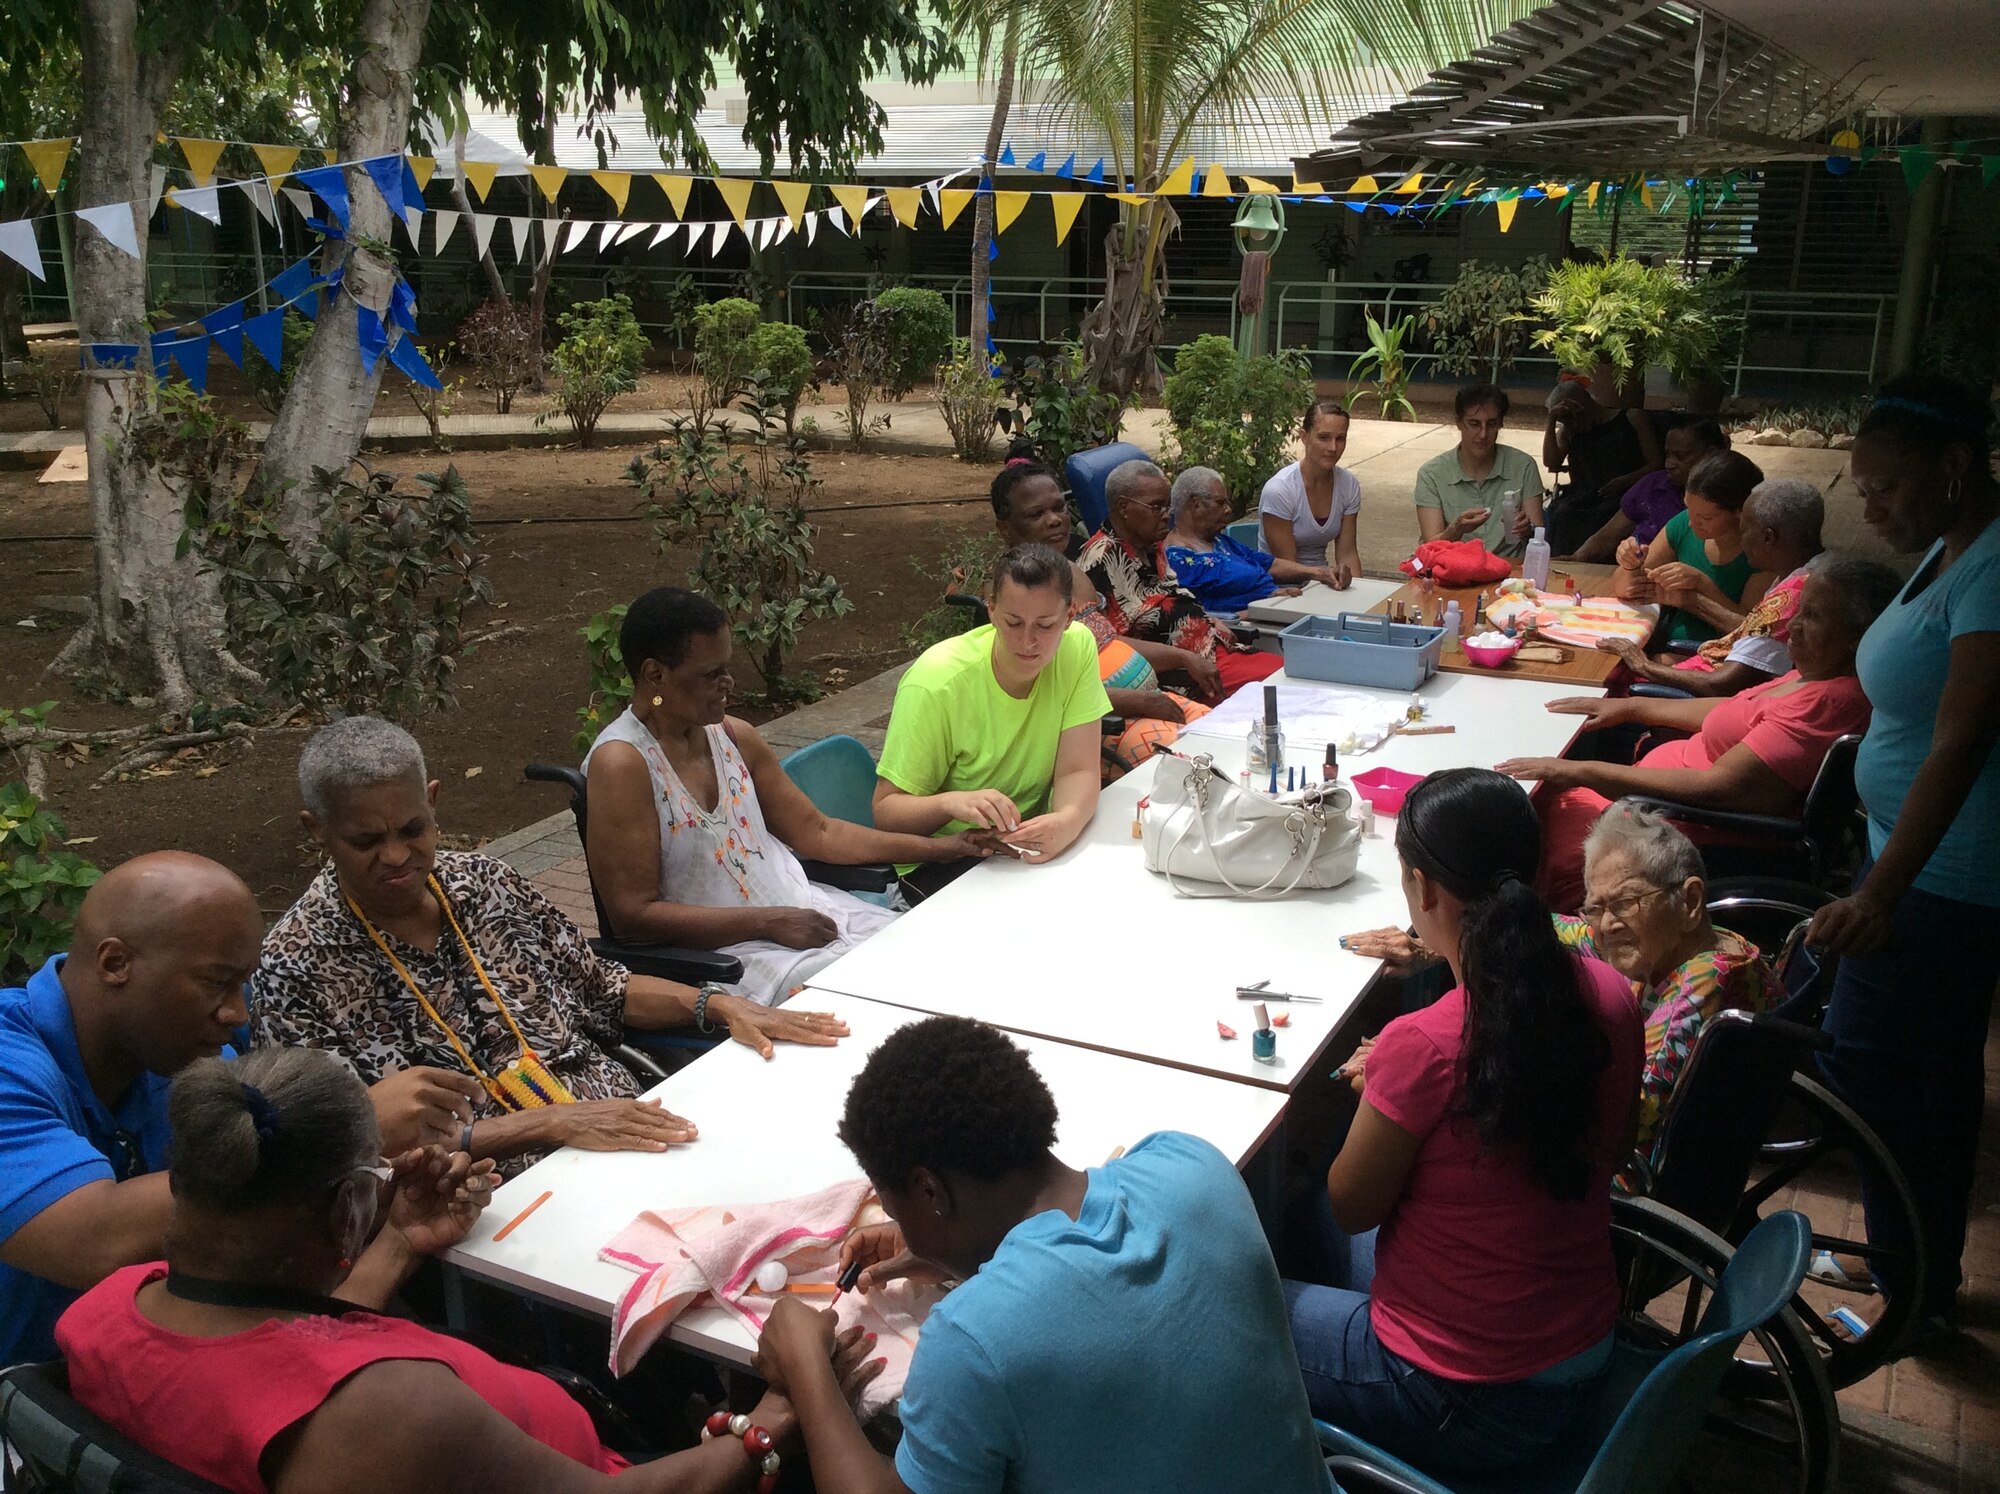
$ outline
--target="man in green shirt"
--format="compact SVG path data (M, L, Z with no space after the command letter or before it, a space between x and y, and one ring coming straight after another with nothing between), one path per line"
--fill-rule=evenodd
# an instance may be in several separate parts
M878 829L940 836L981 829L991 832L1001 848L1034 865L1046 862L1068 847L1084 830L1095 810L1100 783L1101 719L1111 708L1099 675L1096 643L1088 629L1072 621L1073 572L1069 560L1044 544L1023 544L1008 551L994 567L990 623L933 646L911 665L898 686L872 800ZM954 863L919 873L916 890L927 894L966 866Z
M1506 392L1492 384L1473 384L1457 390L1454 403L1459 446L1424 463L1417 476L1414 498L1422 541L1480 539L1494 554L1518 558L1534 528L1543 523L1542 498L1544 490L1540 469L1532 455L1498 441L1510 403ZM1508 493L1516 494L1517 503L1507 503Z

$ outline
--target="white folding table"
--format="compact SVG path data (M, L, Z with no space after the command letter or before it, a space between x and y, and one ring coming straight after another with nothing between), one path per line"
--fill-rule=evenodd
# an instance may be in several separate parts
M835 1132L849 1088L871 1052L895 1029L924 1016L914 1010L817 992L797 998L797 1005L836 1013L852 1033L833 1049L782 1045L768 1063L744 1045L724 1042L649 1092L701 1128L698 1141L662 1153L557 1151L503 1185L469 1237L445 1256L446 1265L477 1279L607 1319L635 1276L598 1258L598 1251L644 1210L770 1201L812 1193L859 1174L858 1166ZM1242 1167L1277 1129L1285 1106L1283 1094L1031 1037L1018 1037L1059 1105L1057 1153L1072 1167L1093 1167L1154 1131L1173 1128L1203 1137ZM711 1305L684 1312L668 1335L688 1349L748 1366L755 1344L738 1320ZM549 1200L497 1244L492 1237L546 1190Z
M1378 819L1375 835L1364 839L1356 877L1337 889L1299 892L1274 900L1181 897L1145 868L1133 825L1137 804L1152 784L1154 761L1104 789L1093 824L1079 841L1046 865L995 856L814 976L808 1001L824 990L939 1013L976 1017L1007 1029L1288 1091L1305 1077L1381 966L1337 947L1342 933L1408 922L1390 819ZM1453 735L1396 736L1374 751L1342 760L1343 778L1381 765L1415 773L1531 755L1559 756L1582 719L1545 711L1548 700L1602 690L1478 675L1437 675L1422 688L1430 724L1454 724ZM1269 1003L1291 1024L1278 1034L1276 1063L1258 1062L1250 1052L1251 1006L1233 993L1260 980L1276 991L1320 997L1317 1003ZM1184 749L1210 752L1232 776L1243 761L1242 741L1185 736ZM1324 744L1294 743L1291 754L1317 775ZM1218 1021L1240 1034L1234 1041L1218 1036Z
M1242 620L1269 628L1281 628L1305 616L1336 616L1344 612L1366 612L1395 593L1405 583L1400 579L1392 581L1357 576L1346 590L1337 590L1317 582L1307 584L1298 597L1273 596L1250 604L1240 613Z

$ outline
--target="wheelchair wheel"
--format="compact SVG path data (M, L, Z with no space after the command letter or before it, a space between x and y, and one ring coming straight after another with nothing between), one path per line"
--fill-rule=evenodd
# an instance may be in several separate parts
M1823 1494L1837 1487L1841 1422L1821 1351L1793 1307L1743 1339L1708 1417L1702 1443L1689 1458L1690 1486L1701 1487L1701 1466L1728 1467L1736 1484L1758 1483L1775 1494ZM1613 1230L1625 1283L1620 1338L1665 1353L1691 1337L1733 1251L1729 1243L1686 1217L1649 1199L1615 1196Z
M1741 1240L1766 1212L1778 1208L1795 1208L1812 1220L1814 1249L1867 1261L1872 1268L1893 1260L1906 1269L1909 1289L1886 1295L1880 1317L1858 1341L1837 1335L1824 1313L1878 1295L1871 1283L1846 1288L1808 1279L1793 1307L1816 1341L1830 1381L1837 1389L1860 1381L1891 1358L1922 1297L1921 1229L1912 1195L1899 1167L1870 1128L1843 1102L1812 1077L1794 1074L1792 1089L1729 1232L1732 1240ZM1858 1203L1860 1169L1866 1165L1883 1178L1903 1222L1902 1237L1912 1243L1903 1251L1871 1242Z

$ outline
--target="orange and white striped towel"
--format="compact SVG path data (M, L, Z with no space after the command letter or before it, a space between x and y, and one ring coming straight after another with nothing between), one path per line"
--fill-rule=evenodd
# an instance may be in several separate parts
M1534 591L1527 594L1507 593L1497 596L1487 609L1487 618L1497 627L1534 628L1540 637L1585 648L1593 647L1600 641L1622 638L1643 645L1657 626L1659 614L1657 606L1636 604L1610 597L1578 597Z
M644 1212L599 1251L600 1258L639 1273L616 1307L612 1324L610 1365L615 1374L627 1373L685 1309L705 1297L739 1318L755 1334L760 1334L776 1298L759 1290L754 1279L759 1267L773 1259L786 1265L790 1284L821 1289L804 1297L812 1307L834 1306L841 1330L860 1323L878 1336L874 1354L887 1360L882 1372L864 1388L856 1411L864 1420L899 1399L922 1322L941 1293L937 1286L900 1281L866 1292L850 1291L831 1301L841 1242L852 1227L886 1220L866 1180L857 1178L808 1196L776 1202Z

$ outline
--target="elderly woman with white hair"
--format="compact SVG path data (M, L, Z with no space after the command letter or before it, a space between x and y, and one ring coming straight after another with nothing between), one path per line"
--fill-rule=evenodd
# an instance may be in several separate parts
M1185 672L1196 693L1211 701L1273 674L1283 665L1280 656L1248 650L1206 613L1199 598L1181 583L1166 557L1164 541L1171 525L1170 485L1164 472L1153 462L1135 459L1116 466L1106 481L1107 525L1088 540L1078 560L1103 600L1104 617L1116 633L1139 643L1165 645L1184 651L1189 660Z
M1331 566L1305 564L1246 547L1225 533L1233 512L1222 474L1207 466L1193 466L1176 475L1170 491L1171 528L1165 541L1167 559L1179 581L1211 612L1238 613L1252 603L1274 595L1298 595L1305 583L1316 581L1337 589L1342 583Z
M847 1028L827 1015L762 1006L714 987L696 988L631 972L596 955L584 936L528 879L503 862L477 853L438 849L437 781L429 778L421 749L408 731L373 717L333 721L308 740L299 764L300 822L330 863L267 934L250 1001L259 1044L331 1051L373 1089L379 1114L389 1076L423 1069L436 1096L434 1123L414 1143L447 1139L474 1156L508 1159L566 1144L590 1149L659 1151L696 1137L695 1125L637 1097L642 1086L607 1050L622 1042L625 1028L693 1027L729 1036L771 1057L773 1040L830 1046Z
M1795 667L1776 679L1735 696L1702 698L1576 697L1551 701L1548 711L1586 716L1585 732L1626 725L1692 733L1654 746L1632 765L1576 758L1521 758L1497 764L1499 772L1538 783L1537 805L1544 831L1541 891L1555 909L1573 908L1582 892L1584 835L1610 801L1629 795L1648 795L1730 812L1786 816L1798 814L1833 742L1867 730L1871 710L1855 670L1861 638L1894 596L1899 580L1885 565L1857 558L1829 557L1810 574L1790 631Z
M1639 646L1623 639L1599 645L1616 653L1637 678L1704 697L1733 695L1791 670L1790 625L1799 607L1809 569L1825 553L1821 537L1825 512L1823 496L1814 485L1800 478L1773 478L1756 485L1744 505L1739 526L1742 550L1754 571L1778 577L1731 631L1702 644L1693 655L1668 661L1650 659Z

